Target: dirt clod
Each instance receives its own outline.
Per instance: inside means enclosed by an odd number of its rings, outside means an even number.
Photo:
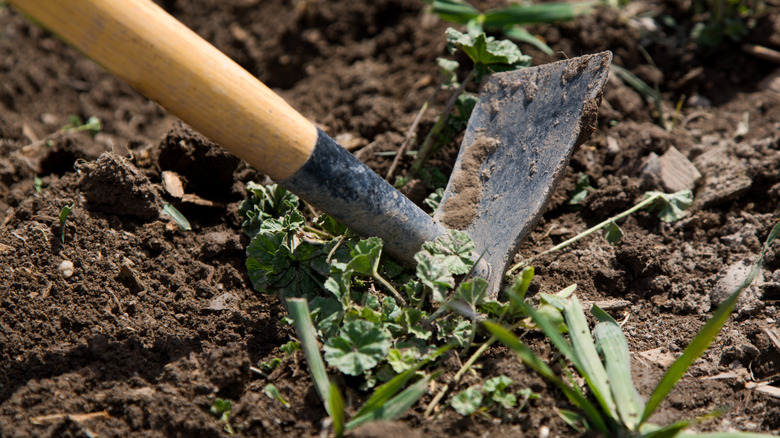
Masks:
[[[126,159],[110,153],[104,153],[93,162],[85,162],[79,165],[78,170],[83,175],[78,185],[87,199],[87,207],[96,212],[107,215],[132,216],[141,220],[150,220],[159,216],[160,209],[163,204],[157,187],[153,186],[147,177],[139,172],[137,168]]]

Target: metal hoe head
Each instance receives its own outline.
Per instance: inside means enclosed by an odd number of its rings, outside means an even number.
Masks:
[[[483,81],[478,102],[472,114],[453,172],[434,220],[449,228],[465,230],[473,240],[477,251],[485,262],[476,274],[489,279],[489,295],[495,297],[501,286],[504,273],[523,240],[536,225],[566,168],[573,149],[584,142],[595,128],[598,109],[612,56],[609,52],[595,54],[521,70],[491,75]]]

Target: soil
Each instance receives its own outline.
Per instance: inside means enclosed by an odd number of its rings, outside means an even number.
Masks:
[[[320,436],[327,431],[327,416],[315,393],[302,354],[284,355],[280,349],[294,334],[279,322],[286,312],[276,297],[254,293],[243,264],[246,244],[236,212],[247,182],[266,178],[209,142],[71,48],[9,8],[0,6],[0,397],[0,436],[226,436],[224,425],[208,411],[217,396],[234,401],[229,420],[238,436]],[[568,23],[532,27],[556,52],[552,57],[522,45],[536,64],[606,50],[614,51],[614,61],[661,91],[663,115],[674,126],[667,131],[658,125],[658,109],[614,76],[606,88],[595,133],[577,151],[542,220],[515,258],[526,259],[635,204],[646,190],[667,190],[671,182],[650,165],[673,148],[694,165],[696,202],[686,218],[668,225],[644,210],[620,223],[626,237],[616,246],[596,236],[537,261],[532,293],[553,293],[575,282],[581,300],[603,302],[624,325],[639,391],[647,398],[664,370],[704,324],[725,288],[756,256],[771,227],[780,219],[780,94],[777,65],[742,52],[742,42],[780,48],[780,15],[773,1],[740,44],[728,41],[716,47],[703,47],[687,38],[696,18],[690,2],[637,1],[620,10],[602,9]],[[444,24],[416,0],[339,1],[165,0],[161,5],[275,90],[382,175],[396,152],[415,116],[437,85],[436,57],[446,55]],[[780,350],[772,340],[777,330],[780,293],[780,258],[777,244],[767,255],[761,281],[755,284],[709,350],[693,366],[652,420],[659,423],[723,412],[695,426],[694,430],[780,433],[780,400],[768,394],[780,372]],[[509,421],[478,415],[464,418],[445,406],[431,419],[422,417],[434,389],[395,424],[363,427],[353,436],[547,436],[578,436],[558,415],[558,408],[570,408],[563,395],[523,366],[504,347],[489,349],[455,391],[502,373],[514,379],[513,390],[529,388],[542,395]],[[58,133],[70,115],[100,117],[104,126],[99,135]],[[581,171],[589,177],[593,188],[579,210],[566,205]],[[448,175],[458,152],[456,141],[438,153],[431,163]],[[441,94],[419,124],[416,137],[422,139],[446,101]],[[188,197],[173,197],[162,188],[162,172],[174,172]],[[192,231],[184,232],[160,209],[170,202],[191,222]],[[366,395],[342,379],[350,413]],[[270,381],[290,404],[288,408],[263,393]],[[268,375],[251,371],[278,356],[283,362]],[[533,335],[530,340],[545,359],[554,360],[552,349]],[[447,359],[439,385],[455,374],[457,359]],[[63,229],[58,215],[66,205],[73,206]],[[411,159],[406,157],[396,174],[406,175]],[[425,194],[433,189],[418,181],[416,191]]]
[[[448,228],[460,230],[465,230],[474,220],[480,200],[483,196],[482,181],[489,178],[485,171],[481,171],[480,167],[487,156],[495,152],[500,146],[500,140],[483,136],[479,136],[474,142],[466,147],[459,167],[456,165],[451,176],[452,182],[452,194],[446,201],[442,209],[441,222]]]

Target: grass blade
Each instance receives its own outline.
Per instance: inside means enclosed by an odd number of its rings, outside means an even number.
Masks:
[[[691,425],[692,421],[682,420],[673,423],[656,429],[650,432],[645,433],[641,435],[641,438],[670,438],[679,436],[682,431],[686,428]],[[694,435],[698,437],[698,434]]]
[[[336,384],[330,382],[329,389],[328,406],[330,406],[330,416],[332,420],[334,433],[337,438],[343,437],[345,418],[345,407],[343,398]]]
[[[389,399],[399,392],[416,373],[422,363],[420,363],[412,368],[396,376],[392,379],[375,390],[369,399],[360,409],[355,415],[355,418],[360,417],[383,406]]]
[[[548,45],[525,29],[519,26],[513,26],[508,28],[504,29],[504,35],[508,38],[521,42],[529,44],[540,50],[548,56],[552,56],[555,52]]]
[[[288,311],[294,322],[295,329],[301,342],[302,349],[306,358],[315,386],[316,391],[325,405],[329,415],[333,416],[330,406],[331,386],[315,336],[315,330],[310,318],[310,313],[307,301],[301,298],[291,298],[287,300]]]
[[[644,407],[644,403],[635,388],[631,376],[629,349],[624,334],[619,326],[613,321],[601,321],[595,327],[593,333],[596,343],[604,358],[604,362],[609,379],[609,384],[622,422],[629,430],[636,431]]]
[[[748,276],[716,310],[712,316],[679,358],[672,364],[661,380],[646,405],[639,425],[648,420],[689,367],[709,346],[730,315],[741,292],[752,283],[763,265],[763,260],[766,252],[780,232],[780,222],[773,227]]]
[[[503,327],[497,324],[485,320],[483,324],[488,331],[500,341],[515,352],[519,359],[527,366],[533,369],[543,377],[549,380],[561,389],[570,401],[584,411],[585,415],[594,427],[604,434],[608,436],[608,429],[602,417],[594,405],[587,400],[583,395],[573,388],[568,385],[553,372],[551,368],[526,345],[522,343],[519,339]]]
[[[473,19],[479,16],[480,12],[475,8],[466,2],[455,0],[434,0],[432,1],[428,1],[432,6],[432,12],[438,15],[444,20],[464,25]]]
[[[346,425],[347,429],[352,429],[366,422],[373,421],[391,421],[395,420],[405,413],[410,408],[427,392],[429,382],[433,376],[426,376],[415,383],[396,396],[386,402],[376,409],[359,416],[356,416]]]
[[[774,435],[745,432],[724,432],[722,433],[698,433],[694,435],[690,435],[698,438],[766,438],[771,437]]]
[[[518,303],[525,313],[527,313],[539,327],[551,342],[575,367],[581,375],[584,375],[584,368],[568,341],[563,337],[557,328],[546,318],[539,313],[536,309],[524,302]]]
[[[616,417],[616,410],[615,401],[612,396],[606,370],[596,349],[582,306],[576,296],[572,296],[566,303],[564,311],[565,317],[569,330],[569,334],[574,351],[583,366],[582,373],[593,393],[603,410],[611,416]]]
[[[570,21],[576,16],[592,12],[593,2],[582,2],[577,4],[571,3],[518,4],[504,8],[491,10],[484,13],[484,26],[489,28],[492,27],[502,27],[520,24],[549,23],[559,21]]]
[[[167,215],[173,219],[182,230],[191,231],[191,226],[189,222],[184,215],[177,210],[172,204],[166,203],[162,209],[162,213]]]

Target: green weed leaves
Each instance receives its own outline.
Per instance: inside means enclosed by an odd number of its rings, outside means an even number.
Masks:
[[[772,229],[748,276],[714,312],[712,316],[683,352],[671,365],[646,402],[641,398],[632,382],[628,344],[621,328],[613,318],[597,306],[592,307],[591,312],[599,321],[591,332],[580,303],[575,295],[566,301],[563,291],[555,296],[541,294],[549,304],[557,309],[562,305],[570,340],[563,338],[555,321],[524,303],[520,304],[550,341],[585,380],[598,406],[591,403],[565,369],[568,379],[562,379],[527,346],[503,326],[487,321],[483,324],[494,336],[515,352],[520,360],[560,388],[574,405],[583,412],[587,427],[591,427],[608,436],[629,436],[649,438],[678,436],[693,420],[678,421],[664,426],[652,425],[647,421],[696,359],[704,353],[728,319],[741,292],[750,285],[761,268],[765,254],[780,232],[780,222]],[[653,194],[647,200],[662,199],[667,208],[679,207],[678,202],[686,202],[686,196]],[[758,437],[762,435],[732,432],[700,436]],[[568,411],[565,416],[571,420],[577,417]]]
[[[530,66],[531,58],[523,54],[515,44],[507,40],[497,40],[492,37],[488,37],[484,32],[472,33],[463,33],[451,28],[447,28],[446,35],[449,49],[452,54],[457,50],[462,50],[473,62],[477,82],[490,73],[514,70],[523,67]]]
[[[693,195],[691,190],[688,189],[670,194],[659,192],[649,192],[645,194],[645,199],[657,198],[649,208],[651,210],[657,212],[659,219],[665,222],[670,223],[680,219],[687,214],[686,210],[693,204]]]
[[[339,336],[330,338],[324,346],[324,358],[332,366],[336,367],[345,374],[357,376],[374,367],[387,356],[391,346],[391,335],[378,324],[363,320],[355,320],[346,323],[339,331]]]
[[[246,188],[251,194],[250,198],[242,203],[239,207],[239,214],[244,220],[241,227],[248,236],[253,237],[259,230],[262,224],[266,219],[282,217],[296,209],[299,205],[299,201],[298,197],[282,187],[275,184],[266,186],[249,181]]]
[[[302,298],[307,302],[316,336],[322,341],[325,361],[344,374],[363,377],[368,388],[413,368],[422,361],[430,360],[431,354],[442,346],[469,347],[474,339],[476,323],[473,317],[486,296],[486,283],[481,278],[463,282],[461,278],[473,268],[476,257],[473,243],[465,232],[453,231],[425,244],[416,257],[417,269],[403,267],[382,257],[383,241],[375,237],[360,240],[327,215],[308,220],[299,209],[299,200],[280,187],[249,184],[251,198],[242,204],[245,231],[253,237],[247,248],[247,268],[254,287],[260,292],[278,294],[283,298]],[[466,316],[453,310],[450,304],[459,303]]]

